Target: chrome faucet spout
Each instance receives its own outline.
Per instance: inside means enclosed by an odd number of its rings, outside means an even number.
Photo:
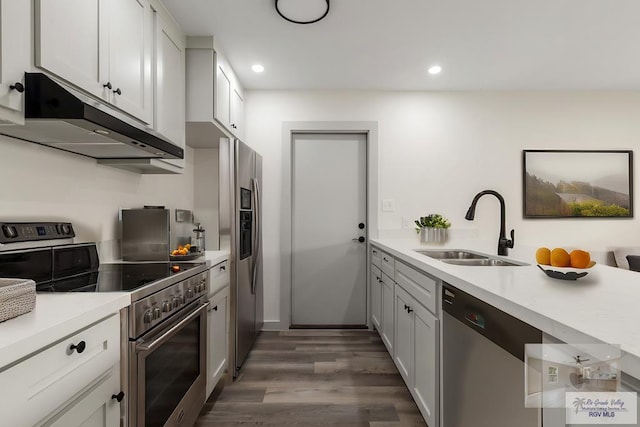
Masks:
[[[515,232],[512,228],[510,235],[511,239],[507,239],[505,231],[505,221],[506,211],[504,198],[497,192],[493,190],[484,190],[475,195],[469,208],[465,216],[465,219],[470,220],[474,220],[476,206],[479,199],[483,196],[488,194],[496,197],[500,204],[500,229],[498,243],[498,255],[508,255],[508,248],[514,248],[514,236]]]

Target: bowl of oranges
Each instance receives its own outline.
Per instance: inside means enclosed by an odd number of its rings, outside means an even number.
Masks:
[[[536,261],[539,267],[547,276],[558,279],[565,280],[576,280],[587,275],[587,269],[593,267],[596,263],[590,259],[590,254],[586,251],[578,249],[569,252],[562,248],[557,248],[551,249],[544,247],[540,247],[536,252]],[[542,266],[550,266],[554,268],[545,268]]]
[[[184,261],[196,259],[202,255],[202,253],[198,251],[196,247],[189,244],[183,245],[179,245],[176,249],[171,252],[170,257],[170,261]]]

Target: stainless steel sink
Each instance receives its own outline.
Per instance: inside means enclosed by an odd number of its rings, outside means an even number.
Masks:
[[[460,249],[442,250],[425,250],[419,249],[414,251],[416,252],[449,264],[468,266],[522,266],[527,264],[515,261],[509,261],[504,259],[492,257],[484,254]]]
[[[428,256],[435,259],[442,260],[479,260],[488,259],[489,257],[485,255],[458,249],[453,249],[451,250],[415,250],[415,252]]]
[[[505,259],[489,258],[483,259],[442,259],[441,261],[445,263],[457,265],[472,266],[521,266],[528,265],[523,263],[504,260]]]

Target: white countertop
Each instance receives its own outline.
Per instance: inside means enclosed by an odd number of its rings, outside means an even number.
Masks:
[[[0,323],[0,369],[24,358],[34,352],[82,328],[109,316],[130,304],[130,294],[125,292],[107,293],[38,293],[36,297],[36,308],[31,312]]]
[[[371,239],[372,243],[396,258],[440,279],[559,339],[572,344],[599,341],[606,344],[619,345],[623,353],[623,369],[635,377],[640,377],[640,273],[598,264],[588,270],[588,275],[575,281],[558,280],[546,276],[534,263],[527,266],[501,267],[475,267],[448,264],[415,252],[414,249],[439,249],[450,248],[476,250],[468,245],[422,245],[415,240],[395,239]],[[490,255],[487,251],[479,250]]]
[[[210,262],[211,266],[215,266],[215,265],[228,259],[231,253],[227,250],[211,251],[206,250],[204,256],[205,260]],[[202,257],[198,259],[198,260],[202,260]]]

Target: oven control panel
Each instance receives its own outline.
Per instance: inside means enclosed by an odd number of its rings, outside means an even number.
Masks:
[[[193,276],[142,299],[133,304],[133,329],[131,338],[138,338],[145,332],[181,310],[185,306],[194,301],[208,294],[209,278],[208,271]]]
[[[0,222],[0,244],[49,240],[60,239],[67,239],[75,237],[75,233],[71,223],[49,222],[21,222],[17,223],[5,222]]]

